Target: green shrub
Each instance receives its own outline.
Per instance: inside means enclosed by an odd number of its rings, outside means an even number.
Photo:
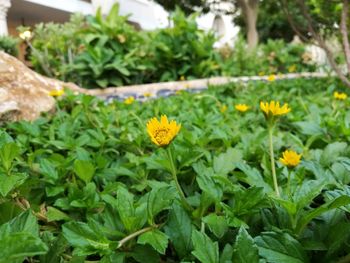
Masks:
[[[212,32],[205,32],[199,29],[195,21],[195,14],[188,17],[179,9],[171,15],[172,27],[150,31],[138,31],[127,22],[127,17],[119,15],[118,5],[114,5],[109,14],[104,18],[99,10],[96,15],[85,18],[75,14],[67,24],[40,24],[35,27],[31,53],[31,61],[38,72],[67,81],[74,82],[85,88],[103,88],[111,86],[157,82],[182,79],[202,78],[221,75],[232,76],[280,73],[286,73],[290,71],[306,71],[315,70],[314,66],[304,63],[302,57],[305,48],[301,45],[288,44],[282,41],[269,41],[265,44],[261,45],[253,52],[248,52],[244,40],[240,38],[233,49],[217,50],[212,47],[216,40]]]
[[[18,39],[10,36],[0,36],[0,50],[1,50],[13,56],[17,56],[18,54]]]

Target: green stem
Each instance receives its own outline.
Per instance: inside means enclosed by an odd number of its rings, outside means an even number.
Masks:
[[[189,205],[183,192],[177,178],[177,173],[176,169],[172,155],[170,147],[167,147],[166,151],[170,162],[171,168],[171,173],[177,189],[178,193],[179,193],[182,205],[189,211],[191,211],[193,210],[191,206]]]
[[[152,226],[144,228],[131,234],[127,236],[121,240],[119,242],[117,249],[121,248],[125,243],[134,238],[142,234],[157,228],[160,226],[158,225],[154,225],[156,226]]]
[[[280,196],[277,179],[275,166],[275,162],[273,146],[273,126],[271,125],[270,124],[268,128],[269,138],[269,143],[270,157],[272,173],[273,181],[275,192],[278,197],[280,197]]]

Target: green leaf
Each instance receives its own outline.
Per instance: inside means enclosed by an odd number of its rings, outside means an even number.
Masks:
[[[165,227],[165,231],[173,245],[176,251],[179,255],[182,258],[190,252],[191,248],[191,239],[192,229],[191,220],[189,216],[179,204],[173,204],[172,208],[169,215],[168,221]]]
[[[202,161],[199,162],[194,164],[193,167],[197,174],[196,179],[197,182],[201,190],[203,191],[213,198],[215,201],[220,202],[223,192],[222,186],[214,181],[214,172],[212,168],[207,168]]]
[[[235,163],[241,162],[242,158],[242,153],[238,150],[233,148],[229,148],[225,153],[223,153],[216,157],[214,157],[213,166],[215,173],[219,174],[220,175],[225,175],[229,173],[231,171],[235,169]]]
[[[12,165],[13,160],[19,155],[20,148],[19,150],[19,148],[15,143],[11,142],[3,145],[0,149],[0,157],[2,164],[5,169],[5,171],[9,171]]]
[[[8,193],[9,193],[17,187],[24,183],[25,180],[27,179],[28,175],[23,173],[17,173],[9,175],[8,175],[1,173],[0,174],[0,194],[4,197],[6,197]]]
[[[27,257],[38,255],[45,254],[48,250],[47,246],[41,241],[39,237],[36,237],[31,234],[27,232],[16,232],[18,233],[13,233],[0,239],[0,263],[19,262],[23,262],[26,256]]]
[[[46,214],[48,222],[64,220],[70,220],[69,216],[63,212],[53,207],[49,206],[48,208],[47,206],[47,214]]]
[[[95,168],[93,164],[89,161],[81,160],[76,160],[74,163],[74,171],[80,179],[82,179],[85,183],[89,183],[91,180],[95,172]]]
[[[227,232],[228,228],[228,226],[226,220],[224,216],[219,216],[215,214],[212,213],[202,219],[204,223],[206,223],[208,226],[210,230],[210,231],[214,233],[216,237],[221,238]]]
[[[153,248],[148,245],[136,245],[133,249],[131,256],[138,262],[142,263],[157,262],[161,262],[161,260],[158,253]]]
[[[263,232],[261,235],[255,238],[255,242],[259,248],[259,252],[260,256],[264,257],[268,262],[275,263],[287,262],[290,263],[305,263],[309,262],[307,256],[300,243],[290,235],[286,233],[267,232]]]
[[[177,193],[175,188],[171,186],[168,186],[164,187],[157,187],[153,188],[151,192],[149,194],[147,200],[147,213],[149,222],[151,225],[154,221],[154,217],[160,212],[164,210],[169,208],[173,201]]]
[[[100,229],[99,229],[91,222],[88,224],[80,222],[70,222],[63,225],[62,228],[63,234],[67,241],[75,248],[73,254],[78,256],[82,256],[89,255],[97,253],[107,253],[110,249],[110,241],[105,237]]]
[[[333,209],[342,207],[350,204],[350,196],[345,196],[345,195],[339,197],[324,204],[304,214],[300,219],[297,224],[297,228],[296,229],[297,233],[300,233],[309,222],[315,218],[323,213]]]
[[[162,232],[156,229],[153,230],[145,233],[144,233],[138,237],[138,239],[137,243],[140,244],[148,244],[150,245],[161,254],[165,254],[165,251],[168,245],[168,236]]]
[[[205,233],[200,232],[196,230],[193,230],[192,235],[192,240],[194,248],[193,252],[192,253],[200,262],[205,263],[218,263],[219,261],[219,251],[218,244],[217,242],[213,242]]]
[[[258,263],[259,261],[259,257],[258,248],[254,241],[254,240],[245,229],[245,228],[241,227],[236,238],[233,255],[233,262],[242,263]]]

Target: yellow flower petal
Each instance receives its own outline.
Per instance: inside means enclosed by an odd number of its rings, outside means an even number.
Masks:
[[[266,117],[282,115],[289,113],[291,110],[286,102],[286,104],[285,104],[281,107],[279,102],[272,101],[268,102],[260,102],[260,107],[262,111],[263,111]]]
[[[131,104],[135,101],[135,98],[132,96],[129,97],[124,100],[124,104],[130,105]]]
[[[51,90],[49,93],[50,96],[54,97],[58,97],[64,95],[64,90],[62,89],[58,90]]]
[[[245,104],[236,104],[235,107],[235,109],[241,112],[246,112],[249,108],[249,106]]]
[[[335,91],[333,95],[334,98],[338,100],[343,100],[347,99],[347,94],[342,92],[339,92]]]
[[[166,115],[162,115],[159,122],[157,118],[153,118],[148,121],[147,126],[147,131],[152,141],[152,142],[161,147],[166,146],[174,139],[180,130],[181,126],[179,123],[179,125],[173,120],[169,122],[167,117]]]
[[[297,166],[300,162],[301,156],[302,156],[301,154],[297,154],[295,151],[291,150],[286,150],[282,153],[282,157],[279,159],[282,164],[289,167],[293,167]]]

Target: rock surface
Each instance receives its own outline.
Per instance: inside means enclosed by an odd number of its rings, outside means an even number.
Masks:
[[[67,87],[74,90],[80,90],[77,86],[71,83],[65,83],[57,80],[44,77],[37,73],[31,70],[19,60],[9,55],[4,52],[0,51],[0,121],[31,120],[38,118],[42,112],[52,111],[55,107],[55,99],[49,95],[49,91],[60,89]]]

